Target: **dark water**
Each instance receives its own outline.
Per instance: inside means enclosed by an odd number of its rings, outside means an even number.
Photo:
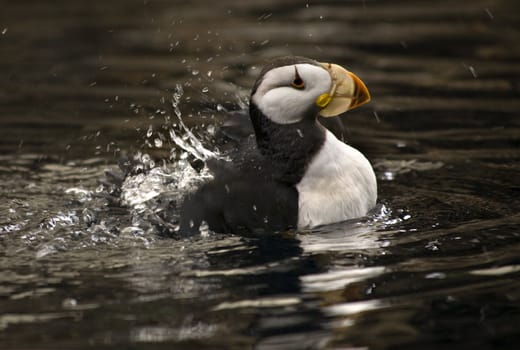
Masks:
[[[8,1],[0,6],[0,349],[84,348],[183,349],[440,349],[516,349],[520,344],[520,155],[519,148],[520,126],[520,6],[513,0],[437,1],[223,1]],[[187,189],[165,180],[191,169],[169,132],[173,128],[186,143],[199,139],[211,150],[213,130],[224,110],[242,107],[261,64],[272,56],[297,54],[342,64],[361,76],[372,92],[373,102],[345,117],[349,143],[363,151],[375,166],[379,179],[379,209],[372,217],[308,232],[253,238],[208,234],[193,240],[162,239],[151,204],[129,190],[127,207],[108,203],[98,182],[104,169],[114,167],[121,153],[151,155],[157,172],[139,181],[148,191],[166,189],[179,196]],[[181,94],[178,113],[197,138],[189,138],[170,104],[173,93]]]

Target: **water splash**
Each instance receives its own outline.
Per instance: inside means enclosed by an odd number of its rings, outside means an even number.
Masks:
[[[181,130],[176,132],[174,128],[170,128],[169,133],[171,140],[180,148],[187,152],[194,157],[199,160],[205,161],[211,158],[220,158],[218,153],[205,148],[202,143],[185,124],[182,119],[182,115],[179,108],[179,104],[183,94],[183,90],[181,85],[177,83],[175,91],[172,95],[173,98],[172,105],[175,114],[178,120],[178,125]]]
[[[10,257],[17,251],[27,251],[26,259],[48,259],[57,254],[66,254],[70,251],[93,248],[98,249],[105,246],[121,248],[128,247],[151,248],[157,239],[157,234],[172,233],[176,230],[179,217],[179,208],[185,195],[211,177],[210,171],[203,163],[210,158],[222,158],[217,149],[211,151],[206,145],[214,139],[215,125],[204,125],[197,134],[184,123],[179,107],[183,94],[182,85],[177,85],[175,90],[170,96],[172,110],[156,109],[153,115],[164,119],[163,125],[152,124],[143,129],[144,148],[148,147],[153,152],[159,148],[170,147],[170,152],[162,159],[151,153],[139,152],[132,156],[119,172],[111,169],[116,178],[101,185],[97,182],[105,167],[103,160],[96,158],[62,164],[44,163],[38,180],[19,189],[34,199],[31,204],[21,201],[12,201],[2,213],[5,219],[0,223],[0,236],[11,244]],[[17,157],[5,159],[10,164],[16,164],[18,171],[30,174],[35,160],[41,160],[38,154],[24,159]],[[52,192],[61,191],[68,205],[63,206],[63,196],[51,197],[56,203],[47,198],[40,198],[40,193]],[[201,234],[207,236],[212,234],[206,227]],[[163,97],[161,103],[165,105],[168,97]],[[72,186],[63,186],[64,179]]]
[[[148,205],[147,203],[162,194],[167,193],[174,199],[180,200],[185,193],[192,189],[202,181],[211,178],[209,171],[205,166],[199,173],[192,167],[187,160],[180,160],[172,164],[155,167],[148,172],[126,177],[122,185],[121,200],[122,204],[139,211],[145,210]]]
[[[202,141],[187,127],[182,118],[182,113],[179,107],[184,92],[181,85],[177,84],[174,91],[171,95],[171,115],[163,111],[157,112],[164,116],[165,123],[162,127],[166,132],[173,143],[168,160],[163,160],[160,164],[156,164],[147,153],[137,153],[133,159],[133,168],[124,180],[121,187],[120,202],[131,210],[131,226],[124,228],[125,232],[136,232],[140,229],[144,232],[157,233],[165,230],[169,232],[175,231],[179,217],[178,210],[184,196],[212,176],[205,163],[210,158],[224,159],[219,153],[218,149],[212,150],[206,148]],[[153,145],[157,148],[164,146],[164,135],[155,133],[151,125],[146,132],[147,139],[153,140]],[[203,165],[196,168],[192,165],[193,160],[202,161]],[[214,128],[208,127],[202,130],[208,133],[210,139]]]

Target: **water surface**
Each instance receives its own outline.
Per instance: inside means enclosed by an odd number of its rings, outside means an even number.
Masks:
[[[0,347],[7,349],[65,348],[298,349],[392,348],[405,349],[512,349],[520,346],[520,307],[519,86],[519,6],[513,1],[393,1],[305,2],[264,0],[246,4],[233,1],[103,1],[75,2],[59,0],[3,3],[0,13],[0,194]],[[178,145],[204,145],[198,151],[224,152],[215,146],[215,132],[226,110],[244,108],[249,90],[262,64],[272,56],[296,54],[341,64],[355,72],[370,86],[373,102],[345,116],[348,142],[365,153],[373,163],[379,179],[379,207],[370,217],[309,231],[248,238],[209,233],[187,241],[164,237],[176,215],[155,194],[165,191],[177,200],[202,176],[191,165],[197,157]],[[123,193],[124,204],[107,198],[99,181],[105,169],[114,168],[122,155],[139,156],[140,164],[148,169],[143,177],[135,177]]]

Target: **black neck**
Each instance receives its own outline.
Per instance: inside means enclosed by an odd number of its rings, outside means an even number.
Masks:
[[[276,173],[279,180],[288,184],[293,185],[297,184],[303,176],[309,163],[314,155],[319,151],[325,140],[325,129],[317,122],[316,117],[305,118],[301,121],[297,123],[287,124],[279,124],[272,121],[268,118],[252,103],[250,105],[250,116],[254,129],[258,148],[260,152],[272,165]]]

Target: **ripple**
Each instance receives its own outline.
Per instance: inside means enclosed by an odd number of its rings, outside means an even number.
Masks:
[[[113,0],[88,7],[72,1],[57,0],[57,6],[28,6],[23,2],[7,2],[2,8],[5,32],[0,60],[9,82],[0,86],[2,106],[0,156],[0,310],[0,348],[156,347],[160,348],[249,349],[433,348],[440,343],[462,349],[518,347],[519,268],[518,113],[518,6],[511,1],[436,2],[419,0],[412,6],[407,2],[368,1],[300,4],[270,0],[259,3],[224,0],[205,7],[190,2]],[[271,238],[247,238],[210,233],[190,239],[163,239],[176,229],[178,200],[206,179],[201,160],[222,156],[213,145],[225,111],[246,108],[251,88],[263,62],[274,56],[297,53],[348,65],[370,84],[372,104],[350,112],[345,120],[348,142],[363,151],[374,164],[379,180],[379,200],[386,209],[362,219]],[[121,196],[119,185],[106,190],[97,182],[105,168],[117,168],[116,161],[126,152],[134,159]]]
[[[391,306],[388,303],[380,300],[367,300],[369,301],[349,302],[345,303],[341,303],[331,306],[325,308],[325,312],[329,315],[334,316],[350,316],[372,310],[379,309]]]
[[[264,298],[252,300],[243,300],[232,302],[227,302],[221,303],[214,307],[212,311],[228,310],[232,309],[255,308],[271,308],[291,306],[296,305],[302,302],[301,298],[293,297],[279,297],[275,298]]]
[[[520,265],[507,265],[509,266],[494,267],[496,268],[479,269],[470,271],[470,274],[480,276],[498,276],[519,272],[520,270]]]
[[[331,271],[325,273],[302,276],[301,278],[305,292],[323,292],[341,289],[353,283],[361,281],[365,281],[371,278],[382,275],[387,269],[384,267],[353,267],[353,268]]]
[[[51,313],[29,314],[14,314],[6,313],[0,316],[0,330],[6,330],[10,325],[21,324],[29,324],[40,323],[62,318],[73,318],[74,314],[62,312],[64,313]]]

